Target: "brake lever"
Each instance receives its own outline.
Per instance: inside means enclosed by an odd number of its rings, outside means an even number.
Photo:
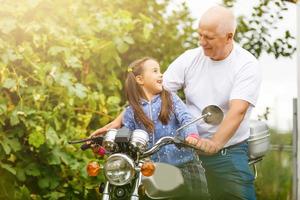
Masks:
[[[100,143],[102,143],[103,139],[103,136],[96,136],[94,137],[89,138],[78,140],[68,141],[69,144],[76,144],[90,141]]]

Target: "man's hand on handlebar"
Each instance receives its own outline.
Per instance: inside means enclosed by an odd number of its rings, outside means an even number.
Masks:
[[[197,149],[203,151],[200,154],[202,153],[210,155],[213,154],[217,153],[220,149],[216,142],[210,139],[202,138],[199,137],[197,138],[193,136],[188,136],[185,140],[187,143],[193,146]]]

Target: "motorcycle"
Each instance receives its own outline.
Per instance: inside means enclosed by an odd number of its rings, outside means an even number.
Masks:
[[[84,143],[81,147],[83,151],[92,147],[93,151],[101,155],[107,154],[108,158],[106,159],[103,167],[103,171],[106,182],[99,185],[99,190],[102,195],[102,200],[123,199],[137,200],[141,198],[159,199],[176,198],[180,194],[185,194],[185,189],[184,180],[180,169],[175,166],[165,163],[153,163],[149,158],[158,151],[165,145],[174,144],[179,148],[196,148],[185,142],[184,138],[179,136],[179,131],[201,119],[210,124],[219,124],[223,118],[223,112],[218,106],[210,105],[204,109],[201,116],[176,130],[175,137],[166,136],[159,139],[151,148],[147,149],[149,138],[148,133],[140,129],[135,130],[132,132],[125,128],[118,129],[110,129],[104,136],[100,136],[73,141],[68,142],[71,144]],[[90,176],[97,176],[101,167],[97,162],[91,162],[87,167],[87,171]]]
[[[73,141],[68,142],[71,144],[84,143],[81,147],[82,150],[92,148],[94,152],[100,155],[108,154],[108,158],[106,159],[103,168],[97,162],[88,163],[87,170],[89,176],[98,176],[101,167],[102,168],[106,182],[100,184],[99,191],[102,195],[102,200],[124,199],[137,200],[146,198],[155,199],[177,198],[179,194],[185,193],[184,180],[180,170],[175,166],[165,163],[154,163],[148,158],[158,151],[165,145],[174,144],[179,148],[193,148],[199,150],[193,146],[185,142],[184,138],[179,136],[179,131],[201,119],[209,124],[218,125],[223,119],[223,111],[218,107],[214,105],[210,105],[204,109],[201,116],[187,124],[177,129],[177,133],[174,137],[168,136],[160,138],[150,149],[147,150],[149,138],[148,133],[140,129],[135,130],[132,132],[125,128],[109,130],[104,136],[100,136]],[[265,126],[260,123],[256,123],[256,126],[252,126],[250,139],[249,148],[249,165],[253,166],[257,177],[256,163],[261,161],[266,152],[266,146],[261,140],[269,141],[266,135]],[[264,133],[265,135],[257,134],[259,131]]]

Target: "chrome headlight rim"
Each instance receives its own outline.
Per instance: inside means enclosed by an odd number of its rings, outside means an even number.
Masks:
[[[118,154],[114,154],[108,157],[104,165],[104,175],[109,182],[109,183],[113,185],[120,186],[125,185],[131,181],[135,175],[135,166],[134,162],[130,157],[125,154],[117,153]],[[107,165],[111,163],[109,162],[114,159],[122,159],[126,161],[130,168],[130,175],[125,181],[121,182],[115,182],[115,181],[111,179],[107,173]]]

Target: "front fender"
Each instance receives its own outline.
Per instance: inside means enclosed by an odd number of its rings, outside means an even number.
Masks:
[[[180,169],[172,165],[164,163],[155,163],[155,171],[153,175],[149,177],[142,176],[142,183],[144,186],[146,195],[151,198],[154,199],[161,199],[166,198],[177,197],[181,194],[183,194],[184,188],[184,180]]]

